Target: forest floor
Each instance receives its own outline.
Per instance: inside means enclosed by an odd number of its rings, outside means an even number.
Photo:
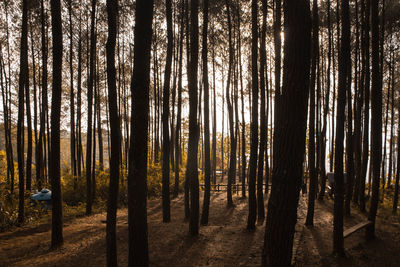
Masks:
[[[188,236],[188,223],[184,221],[183,197],[171,200],[171,223],[162,223],[161,201],[157,199],[148,201],[149,254],[151,266],[260,266],[265,224],[258,224],[254,233],[245,230],[248,211],[247,199],[242,199],[238,196],[234,197],[235,208],[226,208],[226,193],[212,192],[211,199],[209,226],[200,226],[200,234],[196,238]],[[106,257],[105,234],[106,212],[90,216],[70,219],[64,222],[64,246],[56,250],[50,250],[51,227],[49,223],[20,227],[0,234],[0,266],[105,266]],[[293,263],[297,266],[400,266],[400,224],[395,222],[381,226],[378,218],[377,233],[378,238],[366,243],[362,230],[345,240],[346,258],[342,259],[332,256],[332,217],[333,206],[332,201],[316,202],[315,225],[312,229],[304,226],[306,210],[306,199],[301,195],[293,251]],[[118,261],[120,266],[127,266],[128,238],[127,208],[118,210]],[[361,214],[356,213],[345,221],[345,228],[359,223]]]
[[[333,199],[326,199],[323,201],[316,201],[313,227],[304,227],[300,239],[296,260],[296,266],[369,266],[373,267],[380,266],[400,266],[400,220],[399,216],[392,216],[387,214],[380,209],[378,212],[376,224],[376,238],[366,242],[365,233],[365,228],[358,231],[344,239],[345,257],[340,257],[333,255]],[[367,220],[367,214],[361,213],[357,206],[352,206],[351,212],[351,216],[344,218],[344,230]]]

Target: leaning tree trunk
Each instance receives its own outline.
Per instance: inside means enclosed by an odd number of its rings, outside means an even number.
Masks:
[[[292,255],[293,240],[297,218],[297,210],[302,174],[305,149],[307,114],[307,107],[309,87],[311,28],[310,8],[308,0],[286,0],[284,7],[284,30],[287,34],[285,35],[283,81],[282,90],[278,104],[275,108],[276,112],[274,139],[274,158],[272,178],[272,188],[268,204],[265,236],[262,259],[262,266],[290,266]]]

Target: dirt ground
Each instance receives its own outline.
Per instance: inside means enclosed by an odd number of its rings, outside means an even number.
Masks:
[[[382,266],[400,266],[400,224],[399,217],[385,218],[378,213],[376,227],[376,238],[370,241],[366,241],[365,236],[365,230],[362,229],[348,237],[344,239],[345,254],[344,258],[332,255],[333,247],[333,201],[329,199],[324,201],[316,201],[314,227],[304,227],[301,236],[296,261],[296,266],[369,266],[373,267]],[[353,206],[351,211],[352,215],[344,219],[344,228],[345,230],[366,220],[367,214],[363,214],[358,211],[357,207]]]
[[[172,221],[168,223],[162,223],[161,200],[152,200],[148,202],[148,216],[150,260],[151,266],[260,266],[265,224],[259,224],[254,232],[250,232],[245,229],[248,211],[247,200],[234,197],[235,207],[230,209],[226,208],[226,194],[213,192],[211,198],[209,226],[201,226],[199,236],[195,238],[188,236],[188,223],[183,220],[183,197],[172,200],[171,205],[171,215]],[[105,238],[105,224],[106,214],[102,213],[91,216],[73,219],[64,223],[64,246],[57,250],[49,250],[50,240],[50,224],[44,224],[36,226],[27,226],[0,234],[0,266],[105,266],[106,257]],[[377,231],[378,239],[366,243],[362,230],[345,240],[347,259],[340,259],[332,256],[332,214],[333,206],[331,201],[316,202],[315,225],[312,229],[304,226],[304,222],[306,211],[306,199],[301,196],[293,252],[293,264],[297,266],[400,266],[400,237],[399,224],[393,223],[382,228],[378,224]],[[127,209],[120,209],[118,213],[118,260],[120,266],[127,266],[128,240]],[[360,214],[345,220],[345,228],[357,223],[360,219]]]

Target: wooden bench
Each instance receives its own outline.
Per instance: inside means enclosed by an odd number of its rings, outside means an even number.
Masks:
[[[364,221],[348,229],[343,232],[343,237],[345,238],[360,230],[361,229],[366,228],[368,226],[372,225],[372,222],[370,221]]]
[[[211,191],[227,191],[228,184],[211,184]],[[237,184],[232,184],[232,190],[235,191],[240,191],[242,186],[242,184],[240,183],[235,183]],[[205,188],[205,184],[201,183],[200,185],[199,183],[199,187],[204,190]],[[249,187],[248,186],[248,184],[245,184],[245,188]],[[267,186],[265,185],[267,184],[263,184],[263,187]],[[271,186],[270,184],[269,186]]]

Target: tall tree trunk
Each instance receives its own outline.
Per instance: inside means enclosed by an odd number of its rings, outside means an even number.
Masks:
[[[216,154],[217,148],[217,142],[216,115],[217,104],[216,103],[216,81],[215,56],[215,42],[213,38],[212,40],[212,63],[213,83],[213,118],[212,147],[212,180],[213,184],[216,184],[216,180],[217,158]],[[212,24],[212,34],[214,37],[214,24]]]
[[[257,189],[257,216],[259,222],[263,222],[265,217],[264,202],[263,192],[264,174],[264,156],[266,148],[267,130],[265,108],[266,110],[266,96],[265,98],[266,84],[265,74],[266,56],[266,25],[267,9],[267,5],[266,1],[262,1],[262,24],[260,46],[260,68],[259,72],[260,82],[261,101],[260,110],[260,142],[258,157]]]
[[[393,74],[394,69],[393,64],[394,66],[394,61],[393,63],[394,58],[393,51],[391,54],[391,60],[389,66],[390,75],[391,79],[390,80],[392,84],[392,86],[389,85],[388,88],[390,87],[391,89],[391,128],[390,141],[389,162],[388,177],[387,186],[391,188],[391,185],[392,175],[394,171],[393,160],[393,149],[394,143],[393,145],[394,127],[394,121],[395,113],[394,108],[395,104],[394,91],[394,72]]]
[[[198,89],[197,87],[198,79],[197,79],[198,63],[198,0],[191,0],[190,5],[190,58],[188,74],[189,100],[189,134],[188,153],[186,173],[187,179],[190,179],[190,210],[189,233],[193,236],[197,236],[199,231],[199,188],[197,158],[198,151],[199,129],[197,118],[198,97],[197,93]]]
[[[229,165],[227,187],[227,203],[228,207],[233,206],[232,193],[232,183],[235,178],[236,168],[236,150],[237,144],[234,132],[234,126],[233,101],[231,98],[231,94],[230,89],[232,72],[233,68],[233,60],[234,54],[232,40],[232,28],[230,8],[230,4],[228,0],[226,2],[228,23],[229,55],[229,59],[228,74],[226,86],[226,96],[225,94],[228,109],[228,113],[230,136],[230,152]]]
[[[281,53],[282,42],[281,38],[282,12],[282,5],[281,0],[274,0],[275,6],[274,5],[275,10],[273,27],[274,29],[274,40],[275,62],[275,67],[274,71],[275,75],[275,100],[274,105],[276,108],[279,104],[279,101],[281,93],[281,62],[282,58]],[[273,150],[273,146],[271,145],[272,150],[271,157],[271,162],[273,165],[273,155],[275,154]],[[274,114],[274,125],[276,121],[276,111]],[[270,167],[273,168],[273,166]]]
[[[29,71],[27,72],[28,77],[26,78],[25,93],[26,114],[27,124],[27,138],[28,136],[27,145],[27,149],[26,168],[26,189],[29,193],[31,189],[32,177],[31,172],[32,174],[32,128],[31,107],[30,100],[29,79]],[[28,58],[27,61],[28,63]]]
[[[399,187],[400,169],[400,138],[397,138],[397,166],[395,178],[395,186],[394,190],[393,203],[392,212],[393,214],[397,214],[398,205],[399,191]],[[400,136],[400,127],[398,127],[397,136]],[[400,115],[400,108],[398,108],[398,112]],[[398,103],[400,104],[400,98]]]
[[[36,162],[37,160],[36,169],[36,175],[38,182],[38,189],[41,189],[44,178],[43,174],[46,167],[45,158],[43,158],[43,147],[46,147],[45,136],[45,111],[47,107],[47,57],[46,34],[46,22],[45,24],[46,19],[44,11],[44,0],[41,0],[41,39],[42,61],[42,85],[41,83],[42,91],[42,106],[40,114],[39,142],[36,147],[37,153]]]
[[[81,11],[79,14],[79,18],[78,45],[78,67],[77,72],[78,70],[77,85],[77,143],[76,141],[77,148],[76,150],[77,154],[76,158],[77,166],[77,174],[80,178],[81,177],[81,173],[82,167],[81,160],[83,157],[82,145],[81,124],[82,126],[81,119],[81,105],[82,83],[81,78],[82,80],[82,48],[81,25]]]
[[[170,191],[169,186],[170,180],[169,176],[170,166],[170,147],[169,126],[168,122],[169,114],[169,104],[170,84],[171,68],[173,48],[172,16],[172,7],[171,0],[166,0],[166,9],[167,31],[167,52],[165,70],[164,78],[163,99],[163,111],[162,115],[163,133],[163,150],[162,173],[162,194],[163,216],[163,222],[170,222]]]
[[[187,70],[187,77],[189,80],[189,71],[188,71],[191,67],[190,62],[191,57],[190,56],[190,33],[189,12],[189,0],[184,0],[185,2],[185,16],[186,28],[185,26],[186,34],[186,50]],[[185,175],[184,193],[185,213],[185,220],[189,220],[190,214],[190,181],[191,177],[189,175]],[[195,158],[193,159],[197,161],[197,153]],[[189,148],[187,152],[188,154],[189,157]],[[190,133],[190,128],[189,131]]]
[[[32,66],[32,81],[33,85],[34,111],[34,132],[35,152],[35,164],[36,166],[38,161],[37,154],[37,146],[38,142],[37,135],[37,98],[36,69],[35,57],[34,48],[34,41],[32,25],[32,21],[31,19],[30,25],[31,25],[30,29],[31,35],[31,46]],[[27,182],[27,190],[29,187],[29,191],[31,189],[31,185],[30,184],[28,188],[28,179]],[[41,176],[36,176],[36,185],[38,181],[38,179]],[[5,124],[6,126],[6,121]]]
[[[148,240],[147,219],[147,165],[148,153],[147,144],[148,140],[149,98],[150,58],[150,53],[152,33],[153,5],[153,0],[136,0],[134,40],[134,66],[131,84],[132,101],[130,146],[129,157],[128,188],[129,255],[129,266],[149,266]]]
[[[7,168],[10,175],[10,190],[12,194],[14,191],[14,167],[13,150],[11,134],[11,125],[12,127],[11,119],[11,115],[12,111],[11,106],[11,71],[10,48],[10,39],[9,35],[8,14],[8,5],[6,1],[5,3],[6,27],[7,47],[7,62],[8,72],[8,76],[9,77],[5,77],[6,84],[5,86],[8,92],[6,92],[6,97],[8,100],[8,105],[6,100],[7,110],[7,114],[8,126],[7,130],[8,134],[8,147],[7,154],[9,163]],[[6,76],[6,72],[4,70],[4,75]]]
[[[51,0],[52,33],[53,59],[52,99],[51,112],[51,160],[50,171],[52,194],[52,233],[51,244],[52,248],[61,246],[63,242],[63,236],[62,229],[63,225],[62,218],[62,201],[60,175],[60,117],[61,109],[62,77],[62,62],[63,48],[62,31],[61,8],[60,0]]]
[[[372,36],[372,76],[371,99],[371,140],[373,171],[372,191],[371,204],[368,219],[373,223],[367,228],[366,235],[368,239],[374,238],[375,234],[375,222],[379,201],[380,165],[382,156],[381,152],[382,148],[382,76],[380,75],[379,62],[379,31],[378,0],[371,0],[371,14]]]
[[[364,76],[360,71],[361,68],[359,67],[361,55],[360,54],[359,22],[358,9],[358,0],[356,0],[355,4],[356,28],[356,41],[355,62],[354,67],[355,71],[354,86],[356,92],[355,96],[354,125],[354,130],[355,166],[355,175],[354,188],[352,196],[353,197],[353,201],[358,202],[360,185],[361,181],[361,167],[362,163],[361,159],[362,153],[361,147],[362,143],[361,126],[361,118],[363,103],[363,97],[364,93],[363,86],[363,80]]]
[[[345,113],[346,99],[346,93],[349,82],[349,74],[351,70],[349,66],[350,62],[350,31],[349,8],[349,0],[342,0],[341,13],[342,30],[339,57],[339,70],[338,93],[338,101],[336,119],[336,129],[335,152],[335,181],[334,186],[335,190],[334,207],[334,218],[333,241],[333,252],[339,255],[344,255],[343,238],[343,217],[344,195],[343,157],[344,145],[343,146],[344,134]]]
[[[73,39],[72,16],[72,0],[69,0],[68,4],[69,18],[70,43],[69,59],[70,73],[70,125],[71,129],[70,136],[70,147],[71,159],[70,157],[71,165],[71,172],[73,176],[76,176],[77,172],[76,167],[76,161],[75,150],[76,146],[75,137],[75,106],[74,97],[75,99],[74,92],[74,80],[73,69],[74,71],[73,64]]]
[[[251,12],[252,24],[251,31],[252,35],[251,40],[251,72],[252,84],[251,125],[251,144],[250,151],[249,174],[248,180],[249,204],[249,211],[247,225],[248,230],[255,230],[255,225],[257,213],[256,190],[257,155],[258,141],[258,73],[258,69],[257,65],[258,59],[258,29],[257,12],[258,14],[257,0],[252,0],[251,5]]]
[[[297,219],[297,208],[302,174],[305,149],[307,114],[307,107],[309,87],[311,32],[311,20],[308,0],[286,0],[284,6],[284,25],[285,37],[282,93],[280,97],[279,103],[276,107],[276,116],[274,138],[274,158],[272,178],[272,188],[268,204],[265,236],[262,259],[262,266],[290,266],[292,254],[292,249],[295,226]]]
[[[96,4],[96,0],[91,0],[91,15],[90,38],[90,48],[89,71],[89,76],[87,92],[88,106],[87,132],[86,151],[86,186],[87,190],[86,195],[86,214],[88,215],[92,213],[92,205],[93,201],[92,196],[93,196],[92,191],[92,136],[92,121],[93,113],[92,115],[93,103],[93,92],[95,72],[95,57],[96,59],[95,50],[96,46],[95,25]]]
[[[174,193],[174,197],[177,197],[179,193],[179,183],[180,175],[179,177],[180,165],[180,160],[181,156],[180,145],[179,139],[181,130],[181,121],[182,99],[182,73],[183,55],[184,21],[183,19],[185,10],[184,0],[181,0],[182,10],[181,8],[180,23],[179,53],[178,74],[178,94],[177,111],[177,115],[175,131],[175,176]]]
[[[18,99],[18,116],[17,139],[18,167],[19,179],[19,193],[18,220],[19,223],[23,223],[25,218],[24,213],[24,191],[25,187],[24,176],[24,90],[27,85],[27,81],[29,77],[28,70],[28,51],[27,34],[28,28],[27,24],[28,12],[28,0],[22,0],[22,18],[20,50],[20,65]]]
[[[116,38],[118,23],[118,0],[107,0],[108,28],[108,37],[106,45],[107,67],[108,102],[111,133],[111,146],[110,171],[109,194],[107,205],[107,221],[106,230],[107,252],[107,266],[117,266],[117,239],[116,232],[117,208],[119,184],[119,163],[120,159],[119,155],[120,147],[120,126],[117,103],[116,80],[115,55]]]
[[[331,71],[332,44],[331,21],[331,17],[330,8],[331,10],[330,0],[328,0],[327,3],[328,37],[328,55],[327,80],[327,85],[325,99],[323,119],[323,126],[321,134],[321,153],[322,157],[321,161],[320,180],[320,189],[318,197],[319,200],[323,200],[325,195],[326,181],[326,141],[326,133],[328,124],[327,119],[328,114],[329,110],[329,106],[331,81],[330,75]]]
[[[315,198],[317,190],[318,182],[318,175],[316,170],[315,159],[315,102],[315,91],[316,75],[317,67],[319,56],[319,26],[318,7],[317,0],[313,0],[313,13],[312,24],[313,28],[312,33],[312,54],[310,90],[309,119],[309,130],[308,153],[309,175],[310,179],[309,188],[308,204],[307,215],[305,224],[311,226],[313,225],[314,218],[314,214]]]
[[[365,210],[365,183],[367,172],[368,163],[369,147],[369,119],[370,87],[370,44],[369,39],[370,33],[370,4],[371,0],[366,0],[365,7],[365,16],[363,25],[364,35],[364,62],[365,68],[364,95],[364,123],[363,127],[364,131],[363,140],[362,171],[360,186],[359,191],[359,198],[360,210],[364,212]]]
[[[208,225],[208,220],[210,200],[211,180],[211,173],[210,150],[210,141],[209,102],[209,91],[208,68],[208,42],[207,38],[208,28],[208,0],[203,1],[203,26],[202,49],[203,78],[204,90],[204,132],[205,138],[204,142],[205,164],[205,189],[203,203],[203,207],[201,219],[201,225]]]
[[[387,136],[388,128],[387,130],[389,119],[389,115],[390,95],[390,88],[388,87],[387,91],[386,106],[386,110],[384,115],[382,116],[385,116],[384,130],[384,134],[383,155],[381,165],[382,188],[382,195],[380,200],[381,202],[382,203],[384,199],[384,194],[386,182],[385,179],[385,166],[387,162],[386,163],[387,150],[386,146],[387,142]]]

